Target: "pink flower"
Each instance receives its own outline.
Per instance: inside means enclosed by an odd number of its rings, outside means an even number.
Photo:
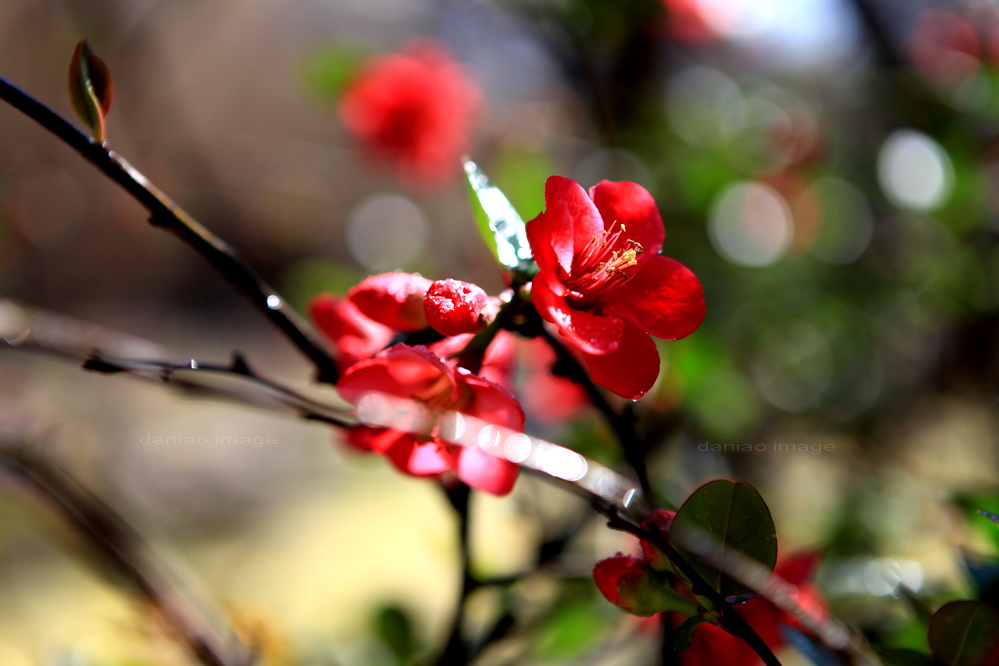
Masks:
[[[571,179],[553,176],[545,184],[546,210],[527,224],[527,235],[539,271],[533,282],[532,294],[540,316],[552,323],[571,346],[580,352],[593,381],[625,398],[638,398],[649,390],[658,376],[660,363],[657,348],[649,335],[670,340],[687,336],[699,326],[705,314],[702,286],[696,276],[680,262],[659,254],[665,237],[664,223],[650,194],[636,183],[602,181],[587,192]]]
[[[403,181],[416,187],[429,188],[439,186],[459,170],[461,156],[467,152],[474,121],[479,109],[481,95],[474,81],[465,75],[443,45],[428,40],[412,44],[403,52],[375,58],[366,65],[346,91],[339,106],[339,114],[344,125],[356,135],[368,152],[377,158],[393,163]]]
[[[494,383],[449,364],[425,347],[411,347],[399,344],[372,358],[358,362],[343,374],[337,386],[342,398],[356,405],[364,396],[375,393],[413,400],[433,411],[459,411],[487,422],[517,430],[523,430],[524,415],[518,403],[509,392]],[[423,435],[385,427],[357,426],[348,432],[348,442],[356,448],[383,454],[400,470],[411,475],[436,477],[449,472],[471,487],[497,495],[505,495],[512,489],[518,473],[518,465],[478,449],[447,443],[435,434]]]

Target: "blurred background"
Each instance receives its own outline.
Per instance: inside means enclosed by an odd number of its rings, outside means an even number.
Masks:
[[[107,125],[109,145],[238,251],[301,310],[320,290],[341,293],[367,274],[397,269],[471,281],[496,294],[503,280],[476,230],[461,177],[431,191],[400,184],[392,170],[365,157],[337,119],[336,101],[361,62],[426,35],[442,40],[481,88],[485,109],[475,128],[472,156],[529,220],[543,208],[543,179],[559,173],[588,187],[602,179],[637,181],[653,193],[667,223],[666,253],[688,265],[704,283],[709,316],[696,334],[664,345],[662,379],[638,407],[640,425],[658,444],[652,479],[665,498],[677,504],[709,477],[736,476],[755,483],[772,509],[783,549],[819,548],[826,559],[819,581],[832,606],[890,645],[918,644],[912,608],[898,600],[900,585],[921,598],[968,592],[968,558],[995,556],[998,530],[968,510],[999,505],[999,346],[999,5],[988,0],[622,0],[311,0],[305,1],[7,0],[0,4],[0,75],[72,118],[64,81],[73,45],[84,36],[113,72],[116,93]],[[325,427],[244,408],[195,401],[124,378],[85,373],[72,364],[8,349],[0,354],[0,422],[32,440],[129,518],[248,633],[265,641],[275,663],[395,663],[384,639],[386,618],[408,617],[418,644],[432,647],[446,629],[458,585],[450,511],[432,485],[397,475],[381,461],[343,453]],[[0,296],[122,332],[127,350],[162,358],[224,361],[237,349],[264,373],[304,387],[311,371],[276,332],[187,247],[148,225],[142,209],[79,157],[18,112],[0,106]],[[181,663],[135,603],[88,567],[73,536],[22,488],[0,476],[0,664]],[[584,580],[593,561],[633,545],[593,521],[574,547],[581,579],[570,595],[539,584],[524,594],[543,609],[535,635],[520,636],[532,663],[573,663],[586,650],[594,663],[616,663],[600,650],[627,621]],[[530,567],[534,538],[584,505],[531,479],[505,501],[481,498],[476,566],[497,576]],[[588,413],[554,425],[527,407],[533,431],[611,464],[621,463]]]

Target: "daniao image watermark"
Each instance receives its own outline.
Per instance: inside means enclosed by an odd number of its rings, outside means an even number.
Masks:
[[[697,450],[703,452],[728,453],[802,453],[816,455],[830,453],[836,451],[836,444],[829,442],[781,441],[773,440],[769,442],[743,442],[739,441],[727,443],[703,441],[697,445]]]
[[[163,434],[146,433],[140,437],[139,442],[145,446],[196,447],[214,446],[223,447],[246,447],[259,448],[276,445],[279,440],[277,436],[224,434],[218,433],[213,435]]]

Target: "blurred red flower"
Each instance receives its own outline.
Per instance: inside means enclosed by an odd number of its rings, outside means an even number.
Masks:
[[[467,371],[449,364],[425,347],[399,344],[370,359],[359,361],[344,373],[337,385],[341,397],[356,405],[368,394],[383,394],[414,401],[434,412],[458,411],[490,423],[521,431],[524,424],[524,414],[514,397],[504,388]],[[517,465],[476,448],[450,444],[440,439],[435,432],[428,436],[386,427],[357,426],[347,432],[348,443],[356,448],[383,454],[401,471],[416,476],[437,476],[449,472],[471,487],[497,495],[505,495],[512,489],[519,469]]]
[[[423,189],[437,187],[459,171],[461,157],[468,149],[474,122],[479,112],[481,95],[475,82],[465,74],[443,45],[429,40],[410,44],[404,51],[375,58],[368,62],[345,92],[339,106],[339,115],[345,126],[357,136],[367,151],[374,157],[394,164],[400,177],[406,184]]]
[[[320,294],[311,301],[309,310],[311,319],[319,329],[333,344],[337,367],[342,371],[362,359],[372,356],[389,344],[395,333],[393,329],[371,319],[359,310],[356,305],[349,300],[336,297],[330,294]]]
[[[651,388],[659,374],[659,354],[650,334],[663,339],[677,339],[689,335],[701,324],[705,311],[702,286],[696,276],[680,262],[659,254],[665,237],[664,223],[649,192],[635,183],[602,181],[587,192],[571,179],[555,176],[546,180],[545,211],[527,224],[527,235],[539,271],[533,282],[532,294],[539,314],[556,327],[558,331],[580,354],[594,381],[625,398],[638,398]]]

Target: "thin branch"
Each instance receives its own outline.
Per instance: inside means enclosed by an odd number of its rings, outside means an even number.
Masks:
[[[441,666],[455,666],[467,663],[470,657],[469,647],[462,634],[468,597],[476,586],[471,570],[469,505],[471,490],[467,485],[459,483],[452,487],[442,487],[454,511],[457,525],[459,553],[459,566],[461,578],[460,590],[445,647],[435,663]]]
[[[634,472],[645,497],[652,498],[653,496],[642,445],[634,426],[634,416],[631,410],[620,412],[612,406],[603,393],[590,378],[589,374],[581,364],[549,330],[540,326],[541,336],[556,354],[556,364],[573,380],[581,385],[590,401],[601,413],[615,434],[625,459]]]
[[[91,493],[69,474],[48,459],[21,446],[0,446],[0,467],[5,468],[40,498],[53,507],[72,529],[81,536],[110,571],[120,576],[153,608],[158,612],[177,639],[194,657],[207,666],[241,666],[256,663],[256,657],[238,638],[234,631],[223,623],[219,614],[208,608],[203,600],[197,599],[177,581],[144,545],[143,540],[125,519]]]
[[[63,315],[25,307],[9,300],[0,299],[0,346],[42,353],[81,363],[85,369],[111,374],[123,373],[148,381],[167,384],[193,394],[244,404],[292,412],[305,418],[343,427],[355,425],[357,421],[351,410],[315,400],[274,380],[262,376],[237,353],[229,364],[208,363],[191,359],[180,361],[169,361],[110,354],[103,350],[104,346],[148,353],[160,352],[160,348],[152,343],[125,335]]]
[[[287,305],[286,301],[245,262],[229,244],[211,232],[181,208],[124,159],[103,145],[95,143],[47,106],[0,76],[0,98],[22,112],[76,151],[125,190],[150,213],[150,223],[174,234],[198,253],[286,335],[295,347],[314,364],[319,382],[334,383],[338,376],[338,370],[331,356],[307,323]]]
[[[669,556],[670,560],[689,581],[693,592],[710,600],[714,607],[721,613],[724,626],[729,632],[745,641],[760,657],[766,666],[780,666],[780,662],[756,631],[748,623],[726,600],[720,593],[711,586],[691,564],[684,559],[666,537],[665,533],[659,530],[648,530],[620,515],[617,510],[608,510],[602,507],[595,507],[608,518],[608,527],[628,532],[652,543]]]

